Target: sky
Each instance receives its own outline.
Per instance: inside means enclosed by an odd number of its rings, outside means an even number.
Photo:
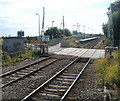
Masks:
[[[80,27],[79,26],[79,31],[83,32],[83,26],[85,26],[85,32],[88,33],[102,33],[102,24],[107,22],[108,18],[106,14],[108,10],[106,9],[108,8],[110,4],[110,0],[0,0],[0,37],[3,36],[17,36],[17,31],[23,30],[25,32],[25,36],[38,36],[38,15],[36,15],[37,12],[40,16],[40,28],[42,25],[43,11],[43,7],[45,7],[45,23],[44,21],[45,30],[46,30],[51,27],[52,27],[52,21],[54,21],[53,26],[54,27],[56,27],[61,28],[62,18],[64,15],[65,28],[67,28],[71,31],[77,29],[77,23],[79,23]],[[111,0],[111,2],[114,2],[116,0]]]

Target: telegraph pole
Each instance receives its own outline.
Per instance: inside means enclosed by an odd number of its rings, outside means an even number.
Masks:
[[[45,7],[43,7],[43,17],[42,24],[41,37],[41,43],[42,41],[42,35],[44,35],[44,25],[45,13]]]
[[[85,24],[83,27],[84,39],[85,37]]]

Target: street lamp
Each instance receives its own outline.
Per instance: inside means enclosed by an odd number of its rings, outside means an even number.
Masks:
[[[79,28],[79,23],[76,24],[77,26],[76,25],[77,29],[77,33],[79,29],[78,26]]]
[[[53,37],[53,25],[54,21],[52,21],[52,39]]]
[[[91,30],[91,34],[94,34],[92,32],[92,28]]]
[[[89,26],[88,28],[88,35],[89,33]]]
[[[73,32],[74,30],[75,24],[74,26],[73,24]]]
[[[79,25],[79,31],[80,33],[80,29],[81,25]]]
[[[83,27],[84,39],[85,37],[85,26],[83,26]]]
[[[36,15],[38,15],[38,29],[39,39],[40,37],[40,16],[37,12]],[[41,35],[41,40],[42,40],[42,36]],[[41,42],[42,42],[42,41],[41,41]]]
[[[62,23],[60,23],[60,30],[62,27]]]
[[[53,29],[53,25],[54,21],[52,21],[52,27]]]

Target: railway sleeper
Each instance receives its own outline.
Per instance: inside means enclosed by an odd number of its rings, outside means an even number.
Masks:
[[[10,81],[13,80],[19,79],[16,77],[10,77]]]
[[[75,77],[77,76],[68,75],[70,76],[62,75],[58,77],[62,78],[73,79],[77,78]]]
[[[69,78],[57,78],[57,80],[65,81],[72,82],[75,80],[72,78],[73,79]]]
[[[69,85],[73,82],[70,81],[69,82],[67,81],[62,81],[62,82],[57,80],[60,84],[60,82],[64,85]]]
[[[19,74],[18,77],[22,77],[26,74]]]
[[[60,99],[60,95],[59,97],[58,92],[57,94],[49,92],[45,93],[46,92],[42,92],[38,93],[35,97],[31,98],[34,100],[33,101],[52,101],[56,99]],[[52,100],[50,100],[50,99],[51,99]]]
[[[67,73],[63,73],[64,76],[77,76],[78,74]]]
[[[68,86],[64,86],[60,85],[49,84],[49,87],[52,88],[56,88],[63,89],[68,88]]]
[[[51,92],[63,92],[67,89],[59,89],[55,88],[57,89],[53,88],[45,88],[44,91]]]
[[[37,69],[30,68],[26,68],[27,71],[35,71]]]
[[[20,75],[24,75],[29,74],[25,72],[21,72],[23,73],[20,73]]]
[[[54,85],[65,86],[70,86],[71,83],[69,82],[70,83],[67,82],[55,81],[52,83],[50,83],[50,85]]]
[[[29,69],[24,69],[26,70],[20,70],[23,72],[28,72]]]

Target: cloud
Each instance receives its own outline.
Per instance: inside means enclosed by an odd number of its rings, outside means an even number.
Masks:
[[[10,31],[12,32],[11,33],[19,29],[22,29],[26,31],[26,33],[37,33],[38,27],[38,16],[35,15],[35,13],[39,13],[41,21],[42,21],[42,9],[44,5],[46,13],[45,16],[45,29],[46,29],[52,25],[52,21],[54,20],[54,26],[60,27],[60,23],[62,22],[62,16],[65,16],[65,23],[67,28],[73,29],[73,24],[77,23],[78,22],[82,25],[86,25],[91,26],[96,25],[95,26],[100,25],[104,20],[105,22],[106,18],[107,7],[104,6],[107,6],[109,2],[105,2],[105,0],[64,0],[0,0],[0,21],[0,25],[1,29],[4,29],[0,33],[4,33],[5,27],[7,30],[8,28],[8,32]],[[94,20],[94,22],[91,21]],[[97,27],[101,28],[99,26]],[[106,5],[103,5],[104,4]],[[98,6],[95,6],[96,5]],[[101,20],[98,20],[99,19]],[[10,29],[11,27],[11,30]]]

